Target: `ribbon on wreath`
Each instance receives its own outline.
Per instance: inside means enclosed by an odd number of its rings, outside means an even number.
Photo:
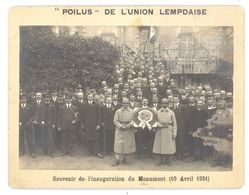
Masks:
[[[157,115],[153,109],[147,108],[140,108],[135,111],[134,120],[134,127],[138,127],[143,129],[147,127],[150,130],[155,127],[157,126]]]

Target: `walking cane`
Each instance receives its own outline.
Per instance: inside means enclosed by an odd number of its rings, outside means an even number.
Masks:
[[[105,156],[106,148],[106,137],[105,130],[105,126],[103,126],[103,137],[104,141],[103,139],[104,145],[104,152],[103,150]]]

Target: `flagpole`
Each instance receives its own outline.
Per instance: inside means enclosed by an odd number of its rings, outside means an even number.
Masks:
[[[147,43],[149,36],[150,32],[150,28],[149,28],[147,36],[145,43],[144,49],[143,53],[144,53],[147,45]]]

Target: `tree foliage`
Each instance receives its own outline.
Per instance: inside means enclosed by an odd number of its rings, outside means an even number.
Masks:
[[[80,84],[84,87],[88,86],[97,88],[101,80],[111,81],[112,77],[112,73],[115,65],[119,58],[119,52],[113,45],[97,37],[90,38],[86,38],[76,33],[72,35],[64,34],[57,35],[52,31],[52,27],[44,26],[36,26],[29,27],[25,26],[20,28],[20,83],[22,88],[29,88],[34,87],[37,89],[42,89],[54,87],[58,88],[62,88],[69,85],[74,86]]]

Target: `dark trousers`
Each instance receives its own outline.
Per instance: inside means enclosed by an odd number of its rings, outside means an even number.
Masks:
[[[57,127],[55,131],[54,132],[55,147],[60,150],[62,150],[62,132],[57,130]]]
[[[105,127],[102,127],[98,132],[98,136],[99,142],[98,140],[99,144],[99,152],[103,153],[104,155],[107,151],[106,142],[107,140],[105,139],[107,139]]]
[[[142,138],[143,134],[139,128],[135,134],[136,149],[137,156],[138,154],[139,156],[142,152],[142,141],[143,139]]]
[[[204,148],[203,141],[202,139],[198,137],[193,137],[191,134],[188,140],[188,150],[189,154],[197,160],[198,159],[202,159],[204,154]]]
[[[152,154],[153,150],[153,146],[155,137],[155,132],[153,130],[149,131],[149,128],[146,133],[147,139],[146,137],[147,143],[146,141],[147,145],[146,147],[148,148],[148,153],[151,154]]]
[[[185,129],[180,127],[178,128],[177,129],[176,145],[176,150],[177,154],[182,155],[186,153],[188,149],[187,146],[187,139],[191,139],[186,137],[186,133],[185,131],[184,133]]]
[[[149,131],[146,127],[145,129],[139,128],[135,135],[136,146],[137,154],[139,155],[143,153],[148,152],[149,148],[150,148],[151,136]]]
[[[186,152],[190,155],[192,155],[193,151],[192,152],[193,146],[193,137],[190,133],[190,132],[194,132],[198,129],[192,129],[194,128],[189,129],[189,127],[186,132],[185,139],[185,146]]]
[[[139,127],[137,134],[136,132],[135,137],[137,153],[139,155],[143,153],[151,154],[153,149],[153,145],[155,136],[155,134],[151,129],[151,131],[147,128],[144,129],[140,128]]]
[[[24,133],[24,129],[20,127],[19,132],[19,154],[24,154],[25,150],[25,146]]]
[[[31,154],[35,152],[34,147],[34,139],[33,141],[34,136],[34,132],[32,127],[27,127],[25,131],[27,143],[28,149],[30,153]]]
[[[114,128],[112,127],[104,127],[106,128],[102,128],[99,132],[99,144],[100,152],[105,153],[103,154],[108,153],[109,153],[113,152],[114,144]]]
[[[89,155],[96,155],[100,152],[99,143],[99,139],[95,139],[97,140],[86,140],[87,147],[88,149]]]
[[[76,124],[75,133],[75,142],[80,145],[82,143],[83,143],[85,138],[84,131],[81,127],[80,123],[79,122]]]
[[[73,145],[74,131],[72,129],[68,128],[67,128],[63,130],[61,134],[62,136],[62,151],[65,153],[72,153]]]
[[[54,130],[51,125],[47,125],[45,129],[46,145],[47,153],[49,154],[53,154],[55,150],[55,146],[54,135]]]
[[[33,133],[33,129],[29,126],[27,127],[22,127],[20,128],[19,137],[19,151],[20,153],[24,153],[26,151],[25,148],[25,139],[26,141],[29,153],[34,153],[34,147],[33,138],[34,134]]]
[[[34,128],[35,136],[34,135],[35,139],[35,145],[36,149],[42,149],[44,153],[45,152],[46,154],[46,146],[45,131],[44,125],[36,125],[32,128]]]
[[[110,153],[114,152],[114,142],[115,132],[113,128],[111,128],[107,130],[106,133],[106,150],[109,154]]]

